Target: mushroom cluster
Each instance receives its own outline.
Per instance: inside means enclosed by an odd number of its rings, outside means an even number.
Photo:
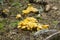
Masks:
[[[23,20],[18,23],[18,27],[17,28],[25,29],[30,30],[39,30],[44,29],[48,29],[49,25],[45,25],[38,23],[38,21],[33,17],[27,17],[27,18]]]
[[[23,15],[24,13],[25,15],[30,13],[31,12],[36,13],[34,12],[38,12],[38,9],[33,7],[31,4],[28,4],[28,7],[24,10],[22,11]]]

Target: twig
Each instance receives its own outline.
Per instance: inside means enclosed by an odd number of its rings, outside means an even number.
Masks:
[[[43,40],[49,40],[58,35],[59,33],[60,35],[60,30],[59,32],[53,33],[53,34],[49,36],[45,39]]]
[[[37,37],[39,36],[37,35],[41,35],[49,32],[53,33],[58,32],[58,31],[54,29],[48,30],[49,29],[45,30],[40,30],[34,33],[34,36]]]

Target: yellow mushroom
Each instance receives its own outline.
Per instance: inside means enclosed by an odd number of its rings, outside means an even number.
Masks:
[[[38,9],[33,7],[31,4],[28,4],[28,8],[27,6],[26,10],[23,10],[22,13],[25,14],[25,15],[30,13],[31,12],[35,12],[33,13],[38,12]]]
[[[28,4],[28,6],[31,6],[31,4]]]
[[[4,9],[3,11],[4,13],[9,12],[9,9]]]
[[[29,27],[27,27],[27,30],[31,30],[31,28]]]
[[[31,7],[31,11],[35,13],[36,12],[38,12],[38,9],[33,7]]]
[[[42,29],[48,29],[49,25],[44,25],[43,24]]]
[[[27,26],[22,26],[21,29],[25,29],[26,27]]]
[[[16,19],[21,18],[21,16],[22,15],[18,14],[16,15]]]
[[[37,28],[37,31],[41,30],[41,28]]]
[[[31,12],[28,10],[24,10],[21,12],[25,15],[26,15]]]

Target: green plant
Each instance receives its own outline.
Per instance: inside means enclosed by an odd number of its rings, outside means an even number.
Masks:
[[[13,5],[11,6],[22,6],[21,3],[17,2],[15,2],[11,4]]]
[[[0,28],[1,30],[4,26],[4,24],[2,23],[0,23]]]
[[[58,23],[58,21],[53,21],[53,24],[57,25]]]
[[[11,21],[10,26],[15,27],[16,27],[19,21],[14,21],[16,22],[12,22]]]

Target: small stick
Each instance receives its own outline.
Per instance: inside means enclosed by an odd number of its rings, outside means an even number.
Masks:
[[[45,39],[43,40],[47,40],[51,39],[59,34],[60,34],[60,30],[59,32],[53,33],[53,34],[49,36]]]
[[[49,29],[45,30],[40,30],[34,33],[34,36],[37,37],[39,36],[37,35],[39,35],[50,32],[53,33],[58,32],[58,30],[53,29],[47,30]]]

